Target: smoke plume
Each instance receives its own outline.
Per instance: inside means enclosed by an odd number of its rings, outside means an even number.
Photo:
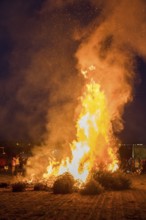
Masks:
[[[119,1],[83,0],[58,0],[34,1],[32,0],[28,3],[18,0],[13,4],[9,1],[3,5],[3,20],[1,20],[1,25],[4,29],[5,34],[13,44],[12,48],[9,48],[9,74],[8,78],[1,81],[1,88],[4,88],[4,103],[0,106],[1,112],[0,120],[3,125],[3,135],[6,130],[10,131],[8,136],[10,139],[24,138],[43,143],[33,151],[34,156],[30,161],[39,171],[45,167],[41,159],[45,156],[44,163],[46,164],[52,150],[55,156],[59,157],[68,155],[70,151],[69,144],[75,137],[76,133],[75,124],[76,119],[79,113],[79,98],[82,94],[86,81],[80,73],[81,70],[87,70],[89,76],[101,85],[101,89],[106,95],[114,133],[120,132],[123,128],[123,124],[122,115],[124,111],[125,104],[132,100],[133,88],[135,77],[135,55],[140,55],[146,58],[146,46],[145,42],[146,30],[146,5],[145,0],[123,0]],[[96,69],[92,71],[88,68],[93,65]],[[15,129],[12,128],[15,123]]]
[[[118,2],[116,1],[104,1],[92,0],[87,2],[81,1],[51,1],[51,3],[47,2],[49,9],[55,10],[55,8],[64,8],[68,10],[74,9],[74,11],[69,11],[70,17],[74,22],[73,31],[73,38],[78,44],[78,48],[75,52],[75,56],[77,59],[77,63],[76,67],[80,73],[81,70],[88,71],[88,76],[101,85],[101,88],[104,92],[107,98],[108,106],[113,126],[113,130],[115,133],[120,132],[123,128],[123,122],[122,117],[125,105],[132,100],[134,81],[136,77],[134,72],[135,68],[135,55],[138,54],[145,57],[146,53],[145,43],[146,29],[146,22],[145,14],[146,6],[144,1],[135,0],[131,3],[130,1],[126,0]],[[51,140],[54,139],[52,143],[54,143],[59,140],[66,140],[70,132],[70,124],[66,127],[66,117],[73,106],[70,103],[70,107],[63,104],[58,113],[56,106],[53,113],[50,108],[48,112],[49,120],[48,127],[50,132],[46,140],[47,145],[44,149],[45,153]],[[68,89],[63,85],[63,98],[69,89],[70,84],[67,85]],[[90,71],[89,66],[93,66],[96,68],[92,71]],[[90,12],[85,15],[91,19],[85,18],[85,17],[84,11]],[[71,98],[74,89],[72,88],[70,96]],[[59,99],[55,101],[59,104]],[[58,92],[57,97],[58,99]]]

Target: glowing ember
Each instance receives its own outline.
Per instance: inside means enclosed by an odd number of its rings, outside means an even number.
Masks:
[[[84,94],[81,98],[81,110],[76,124],[77,130],[76,141],[73,141],[71,145],[70,144],[72,155],[72,159],[67,158],[59,163],[55,160],[51,161],[47,169],[47,174],[44,174],[44,178],[45,177],[57,176],[65,172],[69,172],[73,175],[75,179],[79,179],[85,182],[89,174],[92,170],[100,168],[101,163],[104,168],[108,170],[115,171],[118,167],[118,162],[116,158],[116,154],[113,149],[114,145],[114,139],[112,133],[112,129],[110,117],[108,110],[106,98],[104,92],[102,92],[99,85],[94,80],[90,80],[90,82],[86,85]],[[95,68],[93,65],[88,68],[92,72]],[[82,74],[87,78],[86,74],[89,71],[82,71]]]

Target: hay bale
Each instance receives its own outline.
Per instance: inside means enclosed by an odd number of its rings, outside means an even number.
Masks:
[[[34,191],[47,191],[48,189],[47,185],[46,185],[42,183],[36,183],[34,186]]]
[[[99,171],[95,173],[93,177],[94,177],[94,179],[98,182],[106,189],[111,189],[113,184],[113,177],[111,172],[105,171]]]
[[[63,194],[72,193],[73,191],[74,179],[72,175],[68,173],[64,173],[63,175],[58,176],[58,177],[54,183],[53,186],[53,190],[54,194]]]
[[[80,191],[81,194],[86,195],[96,195],[102,193],[104,189],[101,185],[102,184],[100,184],[96,181],[94,179],[90,179],[83,187]]]
[[[113,173],[113,182],[112,189],[115,190],[125,190],[130,188],[132,184],[130,179],[128,178],[126,174],[119,172],[115,172],[117,173]]]
[[[24,192],[26,189],[26,183],[22,182],[17,182],[13,184],[12,185],[12,192]]]
[[[6,188],[10,185],[8,183],[4,182],[0,182],[0,188]]]
[[[126,176],[127,175],[119,171],[113,173],[108,171],[100,171],[94,174],[94,179],[100,183],[105,189],[110,190],[120,190],[129,189],[131,186],[131,180]]]

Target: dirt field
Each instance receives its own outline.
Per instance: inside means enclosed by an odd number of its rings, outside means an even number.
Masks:
[[[131,176],[133,184],[132,189],[124,191],[114,191],[105,192],[99,195],[93,196],[84,196],[77,193],[66,195],[55,195],[49,192],[41,191],[29,191],[16,193],[12,192],[10,188],[6,189],[0,187],[0,220],[4,220],[8,219],[10,220],[25,219],[30,220],[28,219],[59,220],[111,220],[119,220],[123,219],[140,220],[146,220],[146,175],[141,175],[139,176]],[[7,177],[0,177],[0,182],[4,181]],[[6,180],[11,181],[11,176]]]

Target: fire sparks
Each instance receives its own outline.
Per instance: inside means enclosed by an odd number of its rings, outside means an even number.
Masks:
[[[55,161],[51,161],[47,169],[47,174],[44,174],[44,178],[45,177],[57,176],[65,172],[69,172],[73,175],[75,179],[78,179],[85,182],[87,178],[91,171],[97,169],[102,164],[104,168],[108,170],[115,171],[118,167],[118,162],[112,145],[114,145],[112,135],[110,116],[108,110],[106,98],[104,93],[101,89],[99,84],[98,84],[92,79],[87,84],[83,95],[81,98],[81,107],[80,114],[77,121],[76,126],[77,129],[76,140],[71,143],[70,146],[72,155],[71,159],[67,158],[59,163]],[[95,70],[95,66],[91,66],[88,68],[90,72],[91,71]],[[83,75],[86,75],[88,71],[82,71]]]

